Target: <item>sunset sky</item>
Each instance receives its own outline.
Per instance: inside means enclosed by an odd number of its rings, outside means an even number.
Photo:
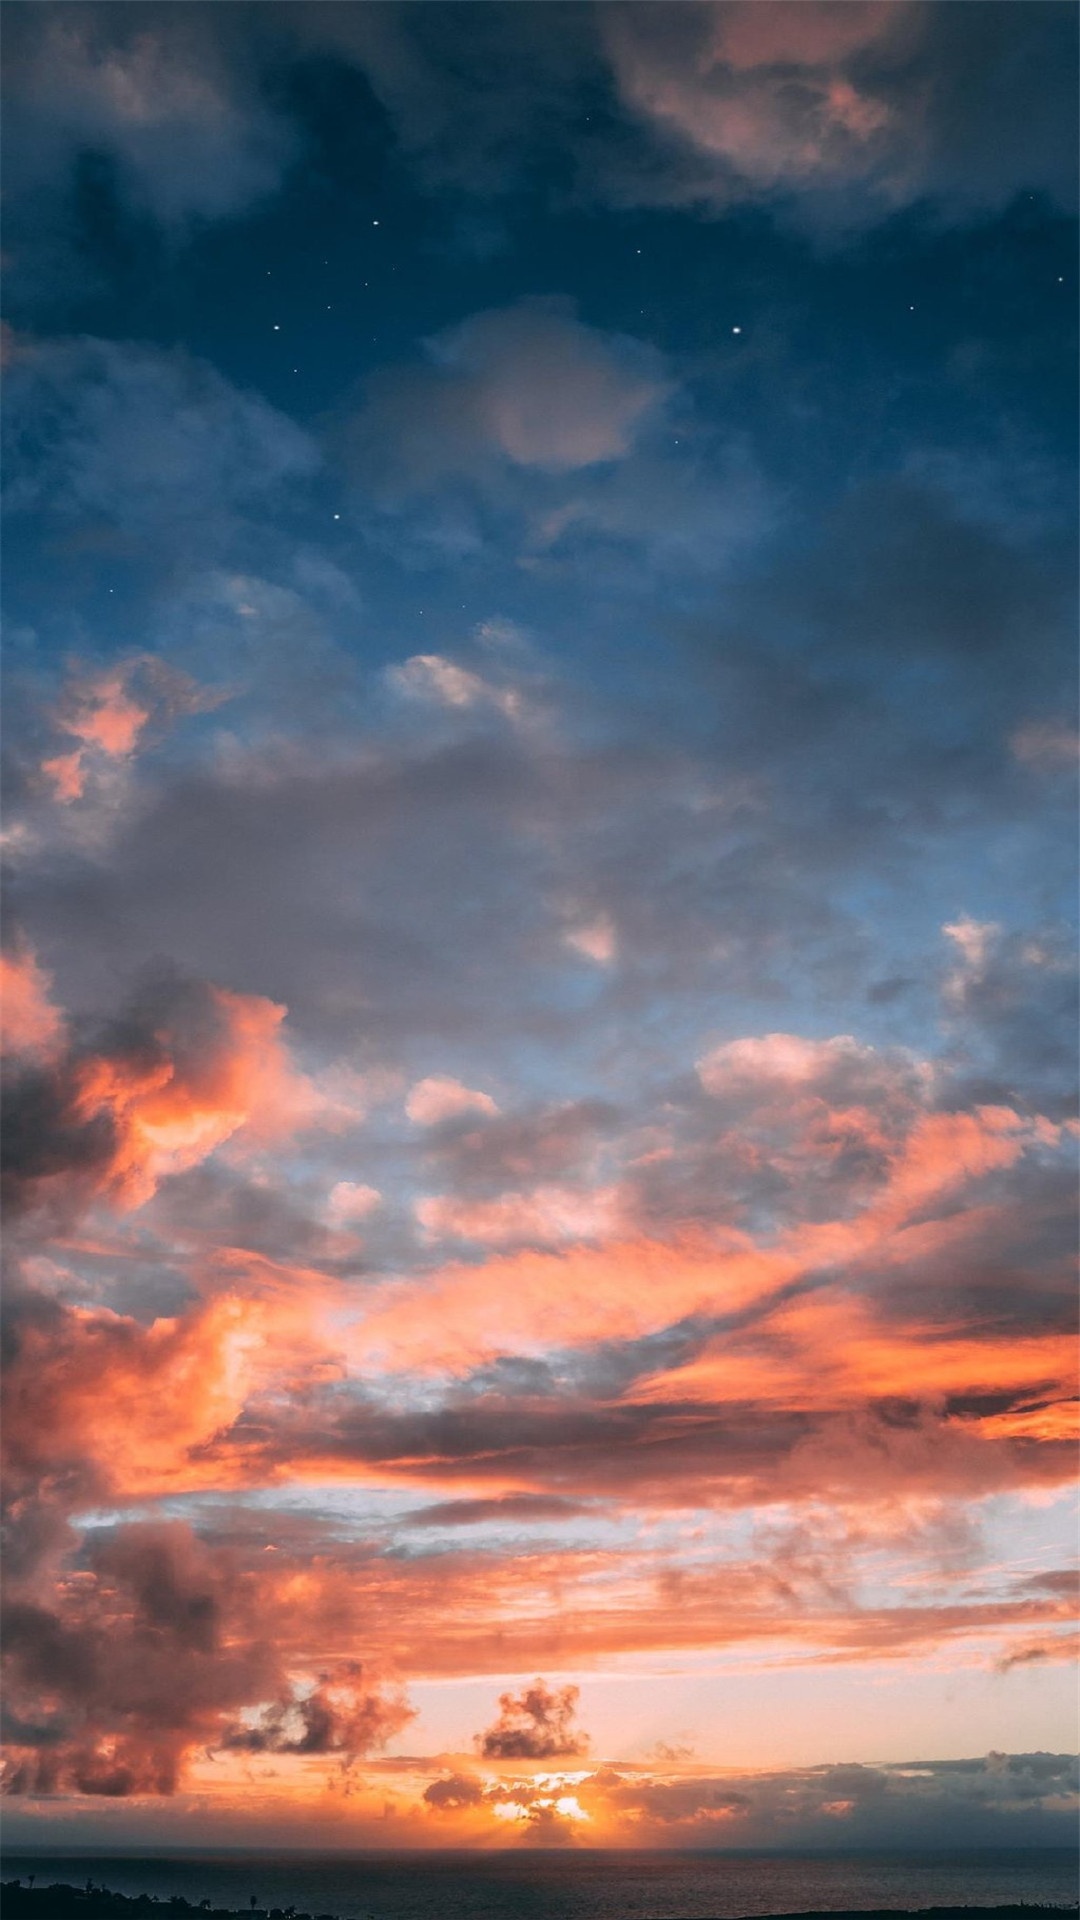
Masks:
[[[1068,4],[678,0],[673,4],[14,4],[6,12],[6,1391],[7,1844],[839,1846],[1067,1842],[1074,1832],[1075,1255],[1075,10]]]

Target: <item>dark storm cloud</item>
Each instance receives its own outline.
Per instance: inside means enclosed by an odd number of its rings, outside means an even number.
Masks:
[[[581,1756],[589,1747],[589,1738],[575,1723],[579,1688],[572,1686],[554,1690],[539,1678],[517,1696],[507,1692],[499,1696],[499,1718],[475,1738],[478,1751],[486,1758],[511,1759],[546,1759]]]

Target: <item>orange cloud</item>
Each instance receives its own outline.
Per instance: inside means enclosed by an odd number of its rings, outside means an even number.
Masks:
[[[167,978],[149,983],[138,1001],[95,1050],[73,1051],[55,1062],[46,1080],[16,1084],[12,1094],[13,1123],[20,1133],[20,1152],[12,1180],[12,1198],[34,1204],[64,1185],[85,1195],[104,1195],[121,1210],[143,1206],[165,1177],[193,1167],[242,1130],[250,1141],[280,1140],[298,1128],[318,1123],[341,1124],[342,1105],[293,1066],[281,1032],[286,1009],[258,995],[243,995],[198,982]]]
[[[457,1372],[504,1353],[523,1353],[640,1337],[694,1314],[727,1314],[764,1300],[787,1284],[821,1267],[874,1258],[896,1261],[909,1218],[987,1174],[1010,1168],[1032,1148],[1059,1143],[1062,1131],[1044,1120],[1026,1120],[1009,1109],[985,1107],[972,1114],[930,1114],[919,1119],[889,1155],[883,1187],[854,1218],[805,1224],[764,1246],[735,1233],[682,1233],[667,1242],[622,1237],[594,1250],[579,1244],[558,1255],[528,1251],[495,1257],[480,1265],[451,1265],[422,1279],[395,1282],[381,1288],[355,1336],[355,1354],[388,1367]],[[465,1232],[496,1243],[513,1229],[551,1225],[550,1208],[540,1215],[536,1195],[480,1203],[425,1201],[424,1223],[433,1230]],[[594,1232],[615,1200],[609,1195],[576,1197],[575,1204]],[[924,1237],[957,1232],[956,1222],[924,1229]],[[841,1116],[848,1135],[859,1126],[857,1110]]]
[[[280,1286],[271,1292],[237,1283],[183,1314],[155,1319],[148,1326],[103,1308],[60,1308],[21,1329],[18,1354],[9,1374],[5,1450],[9,1470],[19,1481],[51,1478],[77,1467],[78,1479],[111,1498],[136,1498],[176,1490],[243,1483],[245,1471],[216,1442],[234,1426],[247,1406],[267,1391],[326,1378],[336,1365],[315,1322],[326,1296]]]

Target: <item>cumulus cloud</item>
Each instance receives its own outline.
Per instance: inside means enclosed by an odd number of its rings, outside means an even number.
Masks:
[[[47,1606],[15,1596],[5,1608],[5,1659],[9,1684],[5,1792],[13,1795],[71,1793],[111,1797],[176,1792],[196,1747],[301,1755],[342,1754],[346,1759],[385,1744],[411,1717],[401,1692],[371,1685],[351,1661],[308,1682],[287,1679],[280,1640],[269,1630],[265,1609],[275,1609],[275,1576],[249,1567],[229,1548],[209,1547],[181,1522],[146,1522],[109,1529],[94,1543],[82,1584]]]
[[[400,1694],[373,1689],[365,1683],[361,1665],[347,1662],[338,1671],[321,1673],[309,1690],[294,1689],[288,1698],[262,1708],[245,1724],[227,1730],[221,1742],[222,1748],[253,1752],[291,1753],[300,1755],[338,1753],[353,1757],[383,1747],[414,1715]]]
[[[589,1746],[588,1736],[574,1724],[580,1689],[572,1686],[554,1690],[539,1678],[519,1695],[505,1693],[499,1696],[500,1713],[496,1721],[475,1738],[478,1750],[486,1758],[509,1759],[533,1759],[566,1758],[583,1754]]]
[[[425,1804],[436,1811],[456,1810],[480,1805],[484,1799],[484,1784],[473,1775],[452,1774],[431,1782],[425,1790],[423,1797]]]
[[[74,1042],[54,1060],[28,1066],[6,1086],[5,1175],[10,1204],[17,1209],[106,1195],[123,1207],[141,1207],[164,1177],[196,1165],[242,1128],[276,1131],[316,1121],[329,1104],[290,1062],[279,1032],[286,1010],[259,996],[239,995],[164,971],[147,978],[128,1011],[107,1028],[95,1046]]]
[[[364,1218],[380,1205],[382,1197],[378,1189],[365,1183],[346,1181],[338,1181],[332,1188],[328,1197],[327,1212],[333,1221],[340,1224]]]
[[[672,390],[662,355],[640,340],[591,328],[577,318],[571,301],[531,298],[511,306],[477,313],[428,341],[423,364],[374,376],[366,405],[353,424],[353,444],[357,457],[369,466],[393,460],[390,483],[425,490],[456,472],[481,477],[504,465],[558,476],[625,458],[646,421]]]

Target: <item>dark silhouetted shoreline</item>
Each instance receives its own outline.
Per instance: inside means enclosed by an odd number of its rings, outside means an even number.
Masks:
[[[129,1897],[88,1881],[82,1888],[60,1883],[34,1887],[15,1879],[2,1882],[3,1920],[146,1920],[150,1914],[167,1914],[174,1920],[268,1920],[336,1920],[335,1915],[302,1913],[294,1906],[261,1908],[253,1902],[240,1911],[214,1906],[209,1899],[193,1902],[178,1894],[165,1898],[146,1893]],[[753,1920],[1052,1920],[1067,1920],[1078,1914],[1078,1906],[1047,1903],[1018,1903],[989,1906],[939,1906],[917,1909],[806,1910],[795,1913],[755,1916]]]

